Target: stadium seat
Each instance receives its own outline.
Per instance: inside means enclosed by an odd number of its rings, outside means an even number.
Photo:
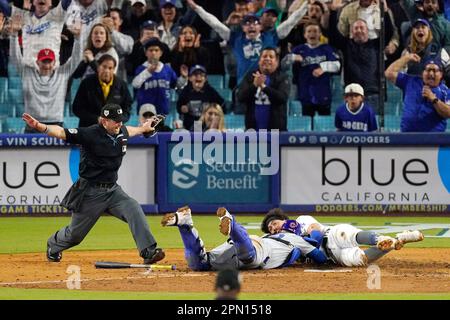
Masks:
[[[227,88],[225,88],[217,90],[218,92],[224,100],[228,102],[232,101],[232,92],[231,90]]]
[[[288,125],[288,131],[311,131],[311,117],[305,116],[289,116],[288,118],[288,122],[287,127]]]
[[[244,115],[238,114],[229,114],[225,115],[225,127],[228,129],[245,129],[245,126]]]
[[[224,87],[224,79],[222,75],[207,75],[208,83],[217,90],[225,88]]]
[[[0,103],[4,103],[7,102],[8,96],[7,91],[8,93],[8,79],[4,77],[0,77]]]
[[[300,116],[302,113],[302,106],[300,101],[296,100],[290,100],[288,104],[288,116]]]
[[[174,89],[171,89],[170,92],[170,101],[173,102],[177,102],[178,100],[178,95]]]
[[[79,118],[74,116],[68,116],[64,118],[64,127],[69,128],[77,128],[79,124]]]
[[[5,128],[6,129],[5,125],[6,119],[7,117],[3,115],[0,114],[0,133],[2,133],[6,132]]]
[[[8,88],[11,89],[18,89],[22,90],[22,79],[19,77],[9,77],[8,80]]]
[[[81,79],[72,79],[72,81],[70,89],[70,101],[72,105],[75,98],[77,92],[80,85]]]
[[[20,77],[20,74],[19,74],[17,69],[13,63],[8,63],[8,75],[9,79],[11,77]]]
[[[384,130],[388,132],[400,132],[400,126],[401,116],[397,115],[385,115],[384,118]]]
[[[21,116],[24,110],[23,99],[23,94],[22,89],[9,89],[8,92],[8,101],[11,109],[9,114],[14,117],[18,117]]]
[[[9,133],[15,133],[19,134],[24,133],[25,125],[25,123],[21,118],[17,117],[7,117],[6,120],[5,125],[4,132]]]
[[[336,131],[335,122],[335,117],[331,115],[329,116],[323,116],[317,115],[315,116],[314,117],[314,131]]]
[[[228,87],[229,83],[230,75],[226,73],[224,76],[224,88],[230,88]]]
[[[394,115],[398,116],[399,114],[399,103],[394,101],[393,102],[387,101],[384,106],[384,114],[387,115]]]
[[[139,116],[134,114],[133,113],[130,117],[129,121],[125,124],[127,125],[132,126],[138,126],[139,124]]]

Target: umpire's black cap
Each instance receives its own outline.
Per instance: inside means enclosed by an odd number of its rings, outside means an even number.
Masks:
[[[125,120],[124,116],[123,111],[120,105],[109,103],[111,104],[106,104],[101,110],[101,117],[113,120],[117,122],[121,122]]]

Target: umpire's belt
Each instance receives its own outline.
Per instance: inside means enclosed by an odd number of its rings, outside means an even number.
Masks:
[[[92,187],[102,189],[108,189],[112,188],[115,184],[116,183],[94,183],[93,182]]]

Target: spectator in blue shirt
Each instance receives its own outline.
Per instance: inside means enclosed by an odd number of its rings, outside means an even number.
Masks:
[[[335,125],[337,130],[340,131],[367,132],[376,131],[378,127],[377,126],[376,116],[372,107],[364,102],[364,91],[361,85],[353,83],[345,87],[345,103],[338,107],[335,116]]]
[[[224,40],[228,41],[229,45],[232,49],[237,61],[237,73],[238,85],[246,75],[258,69],[258,63],[261,52],[265,48],[277,46],[279,40],[287,37],[290,32],[301,18],[306,14],[307,8],[307,2],[303,3],[291,16],[277,27],[269,31],[263,32],[260,20],[258,16],[254,14],[249,14],[244,17],[241,25],[243,29],[232,30],[213,15],[205,11],[202,7],[198,5],[192,0],[187,0],[187,3],[200,17],[204,21]]]
[[[450,116],[450,93],[448,87],[442,82],[443,76],[443,68],[441,62],[437,60],[428,60],[425,64],[421,77],[417,76],[408,75],[400,71],[411,61],[416,62],[420,62],[420,57],[416,54],[411,53],[403,56],[391,64],[385,71],[386,78],[402,90],[404,95],[403,106],[403,113],[401,123],[401,132],[443,132],[446,130],[447,120]]]
[[[446,19],[450,21],[450,0],[444,0],[444,14]]]
[[[292,54],[286,55],[282,62],[283,68],[292,63],[297,64],[298,70],[296,82],[297,86],[298,98],[302,104],[302,114],[305,116],[314,116],[317,110],[319,115],[331,115],[330,109],[332,96],[331,91],[331,74],[339,72],[341,65],[336,50],[327,44],[321,44],[320,41],[322,34],[320,25],[316,22],[310,22],[304,29],[304,35],[307,43],[297,46],[292,50]]]
[[[188,80],[181,77],[177,80],[177,76],[172,68],[167,64],[163,64],[160,60],[163,53],[164,44],[157,38],[152,38],[144,44],[147,61],[137,68],[135,73],[135,77],[132,82],[132,86],[138,90],[136,94],[138,107],[138,112],[141,105],[148,103],[155,105],[158,114],[162,114],[167,115],[170,110],[170,89],[176,87],[180,88],[185,86]]]

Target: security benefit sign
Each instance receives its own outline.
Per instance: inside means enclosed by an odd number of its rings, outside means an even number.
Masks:
[[[450,147],[366,147],[362,146],[346,147],[323,147],[291,147],[282,149],[281,196],[282,204],[365,204],[434,205],[448,205],[450,201]]]
[[[246,140],[241,136],[237,138],[231,134],[224,135],[217,133],[214,140],[206,135],[196,135],[191,138],[190,134],[183,135],[181,140],[174,137],[168,145],[167,190],[167,203],[212,204],[217,203],[240,204],[266,204],[272,202],[271,189],[271,182],[273,174],[278,174],[278,159],[279,155],[278,144],[278,139],[271,145],[276,149],[272,150],[270,143],[251,138]],[[240,133],[249,137],[252,133]]]

